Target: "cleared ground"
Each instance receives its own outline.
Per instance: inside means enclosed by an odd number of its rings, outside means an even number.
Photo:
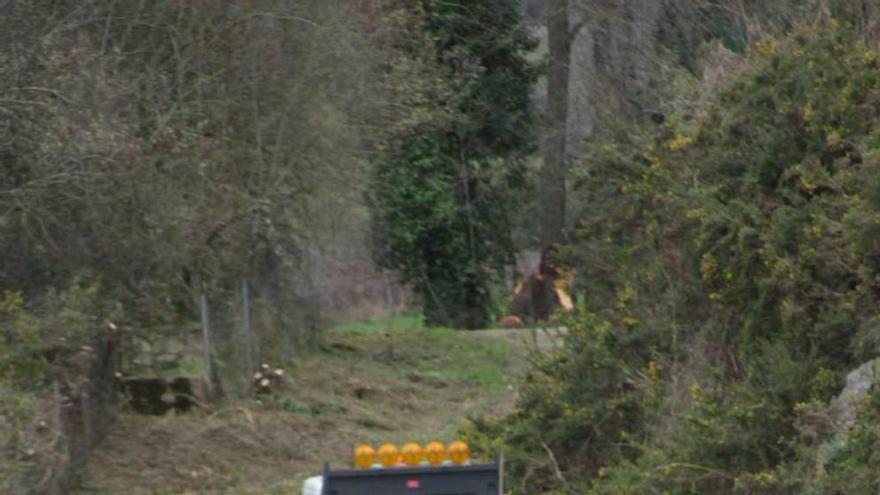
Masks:
[[[320,350],[285,366],[293,381],[285,391],[269,397],[243,399],[209,410],[175,416],[154,417],[123,413],[111,428],[109,434],[88,461],[76,494],[298,494],[303,478],[319,473],[325,459],[336,465],[349,465],[352,445],[362,442],[453,440],[469,414],[504,414],[513,404],[515,379],[525,368],[528,348],[550,349],[555,341],[544,332],[499,330],[468,332],[421,328],[414,319],[396,319],[391,321],[349,325],[327,333]]]

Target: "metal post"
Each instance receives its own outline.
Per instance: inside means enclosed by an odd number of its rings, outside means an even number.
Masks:
[[[83,432],[82,438],[83,454],[84,454],[90,449],[93,434],[92,425],[92,417],[90,403],[90,396],[87,390],[87,386],[85,384],[80,390],[79,398],[80,408],[80,413],[82,422]]]
[[[498,495],[504,495],[504,453],[502,449],[499,454],[497,462],[498,464],[499,479],[498,484]]]
[[[247,371],[248,375],[254,371],[253,342],[253,338],[251,324],[251,316],[249,290],[248,284],[246,279],[242,279],[242,296],[243,318],[243,330],[244,336]]]
[[[210,325],[207,301],[207,296],[203,293],[200,297],[200,309],[203,334],[204,361],[205,365],[205,379],[209,387],[213,386],[214,371],[212,365],[211,340],[210,335]]]

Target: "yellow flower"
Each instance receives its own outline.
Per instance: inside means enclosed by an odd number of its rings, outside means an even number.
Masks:
[[[702,394],[702,389],[698,383],[692,383],[689,388],[689,392],[691,400],[695,402],[699,400]]]
[[[706,211],[702,208],[697,208],[691,210],[687,212],[687,219],[692,220],[700,220],[706,217]]]
[[[778,44],[776,40],[770,39],[766,39],[764,40],[760,40],[756,43],[754,48],[756,52],[761,55],[772,55],[778,52]]]
[[[642,153],[642,157],[649,162],[650,168],[651,170],[655,171],[662,168],[662,163],[659,156],[657,156],[655,148],[651,145],[647,150]]]
[[[763,472],[755,473],[754,478],[758,481],[762,483],[767,483],[772,482],[775,478],[772,472],[765,471]]]
[[[656,383],[660,381],[662,369],[662,365],[652,360],[648,364],[643,371],[645,375],[651,382]]]
[[[804,189],[807,192],[811,194],[816,190],[817,186],[817,185],[802,177],[799,177],[799,181],[801,185]]]
[[[703,280],[709,280],[713,276],[715,272],[718,267],[718,261],[712,254],[706,254],[702,257],[700,269]]]
[[[693,138],[682,134],[677,134],[673,139],[666,144],[667,149],[671,151],[680,151],[685,149],[693,143]]]
[[[815,110],[812,105],[812,103],[808,103],[804,108],[803,112],[803,116],[804,120],[808,122],[812,121],[815,115]]]

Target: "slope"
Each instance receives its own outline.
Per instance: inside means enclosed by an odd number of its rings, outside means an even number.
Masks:
[[[293,383],[277,395],[234,401],[219,407],[185,415],[155,417],[121,413],[108,435],[88,461],[76,493],[118,494],[201,493],[209,494],[296,493],[303,479],[320,471],[325,459],[336,465],[348,465],[351,447],[359,442],[452,440],[469,415],[498,415],[507,412],[513,403],[515,377],[525,368],[527,349],[536,343],[543,348],[551,343],[542,333],[536,341],[530,331],[496,331],[456,332],[451,330],[421,328],[415,320],[401,319],[390,322],[351,325],[328,332],[318,350],[289,363],[287,369]]]

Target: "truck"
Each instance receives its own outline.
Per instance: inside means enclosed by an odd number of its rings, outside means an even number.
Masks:
[[[325,463],[322,475],[311,477],[305,480],[302,495],[502,495],[503,458],[499,457],[491,462],[477,463],[471,461],[469,447],[463,441],[454,441],[447,446],[439,442],[432,442],[423,447],[415,443],[407,443],[399,449],[393,444],[383,444],[377,450],[365,443],[354,448],[354,468],[332,469],[329,463]]]

